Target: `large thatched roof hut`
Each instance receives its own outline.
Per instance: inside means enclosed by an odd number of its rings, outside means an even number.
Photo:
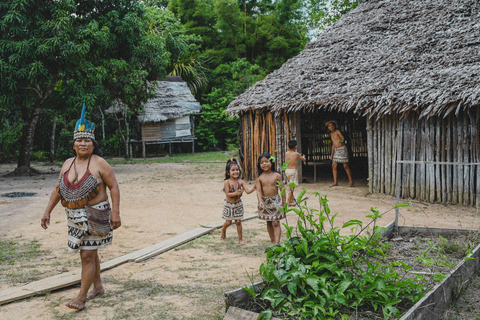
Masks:
[[[230,104],[228,111],[242,118],[240,131],[243,166],[248,178],[254,178],[256,157],[262,152],[276,150],[281,163],[288,139],[296,137],[302,150],[312,162],[323,161],[329,153],[328,137],[322,127],[324,122],[333,118],[342,122],[342,130],[348,133],[347,140],[355,161],[364,157],[370,192],[396,194],[397,186],[401,197],[419,199],[431,202],[454,203],[480,206],[480,152],[479,141],[480,107],[480,3],[476,0],[368,0],[344,16],[295,57],[286,62],[283,66],[253,86]]]
[[[143,155],[145,158],[145,145],[152,144],[169,144],[171,153],[171,145],[175,143],[191,143],[193,153],[193,147],[195,138],[194,133],[194,121],[193,116],[200,113],[201,109],[200,103],[195,99],[188,86],[180,77],[169,76],[164,81],[159,81],[155,88],[155,97],[148,100],[138,117],[141,127],[143,150]]]

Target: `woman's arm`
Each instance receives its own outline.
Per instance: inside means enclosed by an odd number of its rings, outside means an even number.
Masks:
[[[112,229],[116,229],[121,226],[121,221],[119,208],[120,206],[120,192],[117,180],[111,167],[103,158],[100,162],[100,173],[104,183],[109,188],[112,202],[112,215],[110,219],[112,227]]]
[[[53,190],[43,216],[41,220],[41,224],[42,228],[47,229],[50,223],[50,218],[51,212],[61,199],[60,194],[58,190],[58,181],[57,184]]]
[[[67,170],[69,166],[70,165],[66,163],[70,163],[72,158],[70,158],[65,161],[60,172],[56,185],[53,190],[50,196],[50,198],[46,208],[43,216],[41,220],[41,224],[42,228],[47,229],[50,223],[50,217],[51,213],[55,207],[61,199],[61,196],[59,192],[59,182],[62,176]]]

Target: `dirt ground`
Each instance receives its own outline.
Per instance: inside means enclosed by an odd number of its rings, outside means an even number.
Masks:
[[[258,269],[264,258],[263,251],[269,244],[265,223],[253,218],[243,223],[246,246],[238,246],[235,241],[236,231],[232,225],[227,232],[228,241],[222,241],[218,231],[141,263],[127,263],[102,273],[107,293],[87,303],[87,308],[79,312],[66,308],[64,303],[75,297],[78,292],[77,286],[0,306],[0,319],[222,319],[225,312],[223,293],[259,280]],[[114,244],[99,252],[104,262],[162,241],[195,228],[202,224],[221,220],[224,195],[223,191],[224,158],[218,162],[126,164],[112,166],[120,186],[122,227],[114,232]],[[52,189],[56,182],[60,168],[53,166],[37,166],[44,174],[39,177],[0,177],[0,240],[26,244],[37,241],[46,252],[26,268],[14,264],[12,271],[1,271],[0,290],[64,272],[76,270],[80,267],[78,255],[66,253],[67,225],[63,208],[59,205],[52,211],[50,228],[45,231],[40,226],[40,221]],[[342,180],[339,187],[330,188],[330,177],[321,178],[317,183],[302,183],[295,192],[307,188],[308,203],[314,205],[316,201],[312,192],[318,191],[320,195],[327,195],[332,212],[340,212],[335,223],[340,224],[352,219],[364,220],[372,207],[382,212],[390,210],[379,223],[385,226],[395,219],[394,198],[386,195],[368,195],[367,181],[357,181],[354,188],[347,187],[348,181]],[[413,207],[400,209],[399,223],[405,225],[473,229],[478,229],[480,220],[477,211],[473,208],[413,202]],[[257,201],[255,193],[242,196],[246,215],[255,214]],[[35,196],[18,198],[5,197],[8,192],[33,192]],[[14,169],[14,165],[0,165],[0,176]],[[288,224],[295,223],[295,217],[288,215]],[[22,276],[14,275],[28,269],[30,273]]]

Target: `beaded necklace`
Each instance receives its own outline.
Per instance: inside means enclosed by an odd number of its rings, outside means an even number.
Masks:
[[[61,200],[62,206],[69,208],[83,208],[89,201],[97,196],[100,190],[100,186],[98,181],[93,174],[89,171],[89,167],[91,156],[88,161],[87,169],[83,176],[79,181],[71,183],[68,178],[68,174],[72,166],[75,163],[76,157],[74,159],[68,170],[61,176],[59,183],[59,192],[61,196]]]

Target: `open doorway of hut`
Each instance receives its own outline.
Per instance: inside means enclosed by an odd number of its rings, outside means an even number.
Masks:
[[[366,118],[350,113],[343,113],[320,111],[302,113],[300,117],[301,129],[300,133],[301,139],[301,152],[305,155],[307,162],[302,167],[302,172],[303,182],[310,182],[333,181],[331,154],[331,144],[330,133],[326,126],[326,122],[330,120],[334,120],[338,122],[337,127],[341,131],[344,136],[349,153],[349,166],[351,170],[355,184],[366,185],[368,182],[368,162],[367,141]],[[338,181],[339,185],[344,185],[348,184],[348,178],[343,166],[338,164]]]

